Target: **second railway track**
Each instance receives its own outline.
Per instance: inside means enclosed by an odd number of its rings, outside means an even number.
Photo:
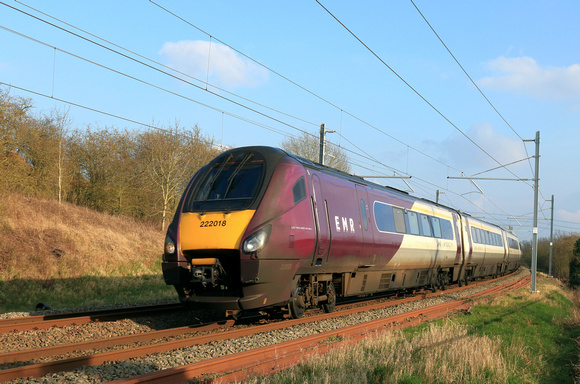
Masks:
[[[109,321],[131,316],[137,316],[146,314],[161,313],[168,311],[174,311],[183,310],[182,304],[177,303],[172,303],[168,304],[162,304],[142,306],[108,309],[43,315],[19,317],[4,319],[0,319],[0,334],[12,331],[22,331],[26,330],[47,328],[55,326],[61,326],[73,324],[84,324],[92,322]]]

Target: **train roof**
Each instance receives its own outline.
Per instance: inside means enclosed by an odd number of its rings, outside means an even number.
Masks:
[[[468,217],[472,220],[475,220],[498,228],[509,233],[509,232],[498,225],[482,220],[462,211],[428,199],[410,195],[408,192],[392,187],[383,185],[369,181],[361,177],[314,162],[306,158],[276,147],[264,146],[250,146],[237,148],[229,150],[237,150],[260,151],[267,160],[276,161],[285,156],[292,158],[308,168],[344,179],[366,186],[396,194],[404,198],[411,199],[452,211],[464,217]]]

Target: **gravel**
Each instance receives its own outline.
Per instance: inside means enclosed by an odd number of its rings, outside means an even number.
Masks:
[[[288,328],[229,340],[217,341],[163,353],[154,354],[146,357],[107,363],[101,366],[85,367],[69,372],[52,373],[40,378],[19,379],[10,383],[100,383],[191,363],[274,344],[314,334],[337,329],[441,303],[458,299],[503,283],[495,282],[432,298],[376,310],[371,310],[351,315]],[[0,336],[0,352],[33,348],[131,334],[172,327],[189,325],[194,321],[200,321],[200,313],[193,311],[152,318],[144,318],[126,319],[113,322],[96,323],[22,332],[13,332]],[[514,280],[530,272],[522,268],[517,275],[509,278]],[[11,366],[5,363],[0,369],[6,369]]]

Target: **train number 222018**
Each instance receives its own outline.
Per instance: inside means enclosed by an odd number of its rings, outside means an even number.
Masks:
[[[200,227],[213,227],[226,226],[227,223],[226,220],[211,220],[207,221],[201,221],[200,223]]]

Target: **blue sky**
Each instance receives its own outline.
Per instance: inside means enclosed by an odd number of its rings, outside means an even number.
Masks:
[[[204,133],[226,146],[265,145],[278,146],[288,136],[306,131],[317,135],[319,123],[336,132],[327,134],[328,141],[345,148],[358,175],[396,175],[413,176],[408,182],[417,196],[434,199],[439,188],[441,202],[506,227],[510,225],[523,240],[531,238],[533,203],[532,182],[475,180],[484,195],[468,180],[447,179],[459,175],[502,178],[533,178],[533,159],[488,172],[502,164],[515,162],[534,154],[534,143],[521,141],[534,138],[537,130],[541,134],[539,237],[549,237],[550,197],[555,194],[555,230],[561,233],[580,232],[580,180],[578,176],[580,136],[580,54],[576,40],[580,33],[580,2],[574,1],[364,1],[320,1],[329,12],[315,1],[282,2],[264,1],[201,1],[135,0],[90,2],[25,0],[0,2],[0,82],[12,85],[11,94],[33,98],[39,112],[68,108],[75,127],[109,127],[142,129],[142,124],[200,126]],[[492,108],[435,35],[417,8],[499,113]],[[401,180],[374,179],[379,183],[409,190]],[[356,39],[330,13],[361,40]]]

